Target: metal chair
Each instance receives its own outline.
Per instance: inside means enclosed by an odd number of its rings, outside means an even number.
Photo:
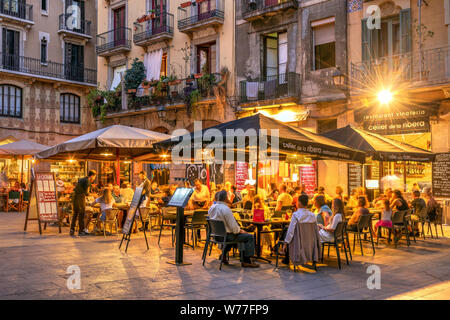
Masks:
[[[207,222],[206,216],[208,212],[204,210],[200,210],[198,211],[194,211],[191,221],[185,224],[185,228],[187,231],[187,236],[189,240],[189,230],[191,230],[192,247],[193,249],[194,250],[197,243],[199,239],[199,234],[201,230],[206,230]],[[189,245],[189,241],[187,244]]]
[[[444,238],[443,225],[442,227],[443,221],[442,223],[443,217],[443,208],[442,206],[438,206],[440,207],[436,208],[436,216],[431,223],[433,223],[435,227],[436,235],[437,240],[438,238],[438,225],[440,225],[441,233]]]
[[[176,211],[169,211],[169,208],[165,207],[166,208],[162,208],[160,230],[158,240],[158,245],[160,244],[160,240],[163,228],[168,226],[171,230],[171,234],[172,246],[174,246],[174,231],[176,227]]]
[[[356,241],[357,240],[358,240],[360,245],[361,255],[364,255],[363,250],[362,241],[370,241],[368,240],[366,238],[368,233],[370,236],[370,240],[372,246],[373,252],[373,256],[375,253],[375,248],[372,233],[372,215],[370,214],[364,214],[359,217],[359,219],[357,225],[356,224],[357,229],[355,230],[348,230],[346,227],[346,232],[349,233],[353,233],[354,236],[353,241],[353,252],[355,251]],[[364,235],[364,239],[362,239],[361,235]]]
[[[377,245],[378,245],[378,241],[381,236],[381,230],[382,228],[390,230],[389,231],[388,238],[388,242],[390,243],[392,233],[394,236],[394,240],[395,248],[397,248],[397,244],[399,239],[397,235],[399,231],[401,233],[405,232],[408,247],[410,245],[409,236],[409,232],[408,230],[405,216],[411,211],[409,210],[405,210],[403,211],[398,211],[393,214],[392,219],[392,227],[386,227],[380,226],[378,229],[377,241]]]
[[[10,190],[8,194],[7,207],[7,212],[12,209],[19,212],[21,209],[21,195],[20,191],[14,191]]]
[[[114,224],[116,228],[116,233],[118,233],[118,224],[117,217],[119,213],[120,210],[115,208],[111,209],[107,209],[105,212],[105,219],[104,221],[100,219],[99,220],[101,223],[103,228],[103,234],[105,238],[106,236],[106,224],[109,224],[110,228],[110,232],[112,235],[113,229],[112,230]]]
[[[339,269],[341,269],[341,261],[339,249],[339,245],[342,244],[345,253],[347,266],[348,264],[349,266],[349,261],[347,253],[347,249],[346,244],[345,237],[347,222],[339,222],[336,227],[334,231],[334,241],[330,241],[324,242],[322,244],[322,263],[324,260],[324,252],[325,246],[328,246],[328,258],[329,256],[329,249],[331,246],[335,247],[337,256],[338,264]],[[348,248],[350,254],[351,256],[350,248]]]
[[[424,241],[426,239],[425,228],[428,223],[428,232],[430,233],[431,237],[432,238],[433,238],[433,234],[431,225],[432,221],[429,218],[428,214],[428,210],[426,206],[418,213],[419,218],[419,222],[421,225],[421,233],[423,237]]]
[[[208,224],[207,233],[207,237],[206,239],[202,257],[202,265],[204,266],[206,258],[208,251],[208,246],[210,250],[210,255],[213,244],[222,244],[222,256],[227,245],[234,245],[239,243],[236,241],[226,241],[227,234],[224,222],[220,220],[207,219],[207,226]],[[221,258],[219,270],[221,270],[223,262]]]

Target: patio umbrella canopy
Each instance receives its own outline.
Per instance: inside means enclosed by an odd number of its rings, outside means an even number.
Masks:
[[[0,146],[0,157],[24,156],[31,156],[38,152],[43,151],[49,147],[47,146],[27,140],[20,140],[15,142],[14,142]]]
[[[434,161],[435,155],[428,151],[400,142],[369,132],[348,125],[348,126],[322,134],[323,136],[332,139],[337,142],[347,146],[353,148],[366,152],[368,155],[372,156],[374,160],[383,161],[405,161],[428,162]]]
[[[221,124],[202,130],[202,137],[206,130],[219,130],[224,137],[222,143],[219,142],[222,147],[230,147],[238,150],[237,138],[233,131],[241,129],[245,132],[250,129],[254,129],[256,133],[258,141],[260,130],[267,130],[267,135],[268,145],[270,149],[270,137],[274,130],[278,130],[279,138],[279,154],[300,154],[307,155],[315,159],[330,159],[335,160],[359,162],[363,163],[365,159],[365,153],[350,148],[340,144],[332,140],[309,131],[291,126],[261,114],[257,114],[252,116],[236,120]],[[166,140],[155,144],[155,148],[162,152],[172,149],[176,145],[183,139],[190,138],[194,143],[194,137],[200,133],[193,132],[188,135],[178,137],[172,141],[172,139]],[[234,135],[234,145],[227,144],[227,135]],[[203,147],[211,143],[208,141],[202,143]],[[246,143],[246,152],[249,152],[248,143]]]
[[[172,136],[161,133],[142,129],[120,125],[114,125],[112,126],[100,129],[75,138],[49,148],[36,154],[36,157],[41,159],[58,160],[76,159],[81,160],[108,161],[113,161],[118,157],[122,160],[135,158],[137,156],[153,152],[153,143],[170,138]]]

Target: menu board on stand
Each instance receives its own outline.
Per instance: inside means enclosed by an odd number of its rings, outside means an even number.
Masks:
[[[434,197],[439,198],[450,198],[450,182],[449,184],[450,176],[450,153],[440,153],[442,154],[437,154],[435,160],[432,164],[432,190]]]
[[[348,166],[348,194],[350,195],[352,191],[353,190],[363,186],[363,166],[359,164],[355,164],[349,163]]]
[[[245,187],[245,181],[248,180],[248,163],[244,162],[236,162],[235,178],[236,186],[238,192],[242,191]]]
[[[59,218],[59,212],[57,198],[55,175],[51,172],[41,172],[35,173],[32,169],[32,178],[30,190],[30,196],[25,221],[24,231],[28,230],[27,229],[28,222],[33,220],[38,221],[40,235],[42,231],[41,223],[44,223],[44,231],[46,228],[48,223],[54,222],[58,223],[60,234],[61,232],[61,226]]]

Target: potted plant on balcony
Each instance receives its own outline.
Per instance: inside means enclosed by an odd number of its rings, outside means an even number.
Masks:
[[[414,21],[414,29],[416,33],[416,38],[415,36],[417,47],[419,52],[419,56],[420,70],[416,72],[417,78],[423,80],[427,80],[429,76],[430,72],[425,63],[425,57],[423,47],[428,39],[432,38],[434,36],[434,32],[428,29],[427,25],[421,24],[419,25],[416,18]]]
[[[198,74],[194,74],[194,78],[197,79],[201,78],[203,75],[203,73],[196,73]]]
[[[125,87],[128,93],[136,95],[135,94],[137,89],[143,81],[145,78],[145,67],[143,63],[136,58],[135,58],[131,64],[131,68],[126,71],[124,79],[125,83]]]
[[[182,82],[180,81],[182,80],[178,80],[176,76],[172,75],[168,77],[168,84],[172,86],[172,85],[176,85]]]
[[[150,88],[150,82],[147,80],[143,80],[142,84],[142,88],[146,89]]]
[[[186,83],[190,83],[194,81],[195,79],[194,75],[193,74],[191,75],[185,79]]]
[[[191,1],[186,1],[188,2],[181,3],[180,6],[182,8],[186,8],[190,6],[191,6],[192,2],[191,4]]]
[[[149,9],[149,15],[150,19],[155,19],[156,15],[155,14],[155,9],[151,9],[150,11]]]

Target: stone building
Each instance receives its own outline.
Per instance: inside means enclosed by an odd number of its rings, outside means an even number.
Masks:
[[[96,1],[90,0],[83,1],[71,0],[52,1],[48,0],[29,0],[25,1],[3,0],[0,10],[0,138],[29,139],[45,145],[54,145],[97,128],[90,110],[86,105],[86,96],[89,90],[96,87],[97,81],[94,37],[96,33]]]

